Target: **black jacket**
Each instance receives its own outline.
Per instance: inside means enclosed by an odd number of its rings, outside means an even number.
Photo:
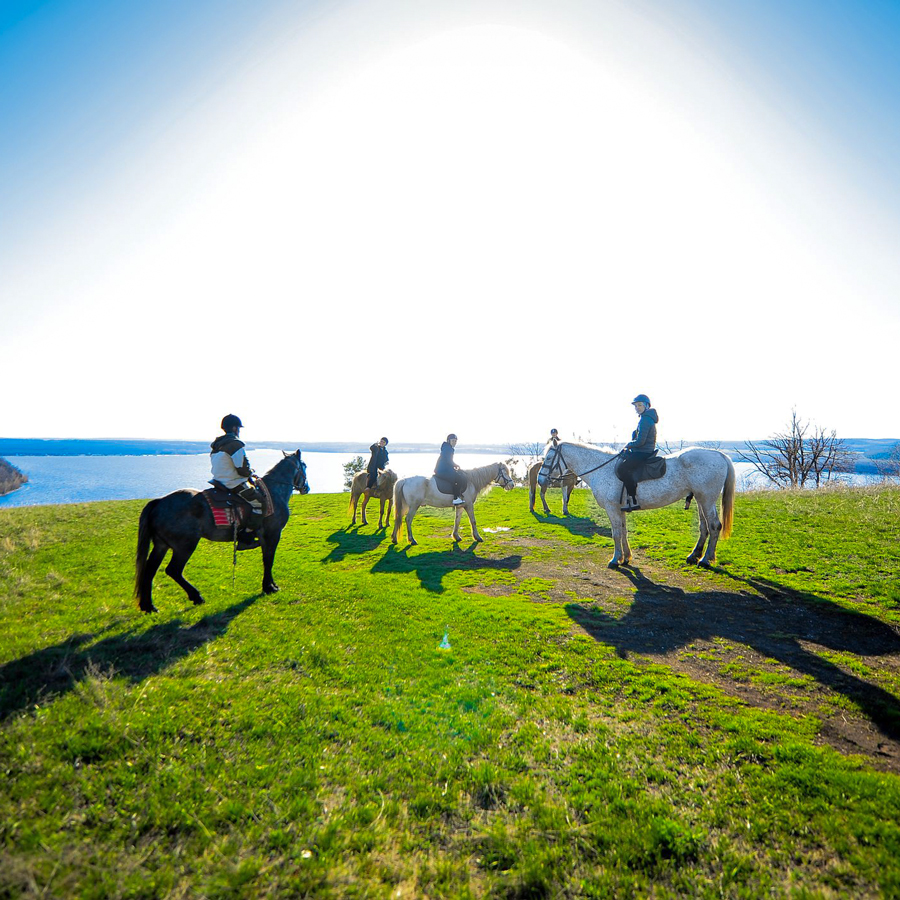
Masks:
[[[649,455],[656,450],[657,429],[656,424],[659,420],[658,415],[655,409],[649,408],[642,413],[639,420],[638,427],[632,434],[632,441],[627,444],[625,449],[630,450],[635,453]]]
[[[458,467],[454,464],[454,447],[446,441],[441,444],[440,456],[435,467],[434,474],[446,478],[453,478]]]
[[[367,467],[367,471],[371,473],[380,469],[384,469],[388,465],[389,459],[389,455],[387,449],[376,443],[370,446],[371,455]]]

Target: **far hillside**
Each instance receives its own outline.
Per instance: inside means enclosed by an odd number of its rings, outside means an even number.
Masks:
[[[28,480],[27,476],[4,459],[0,458],[0,496],[7,494],[15,490]]]

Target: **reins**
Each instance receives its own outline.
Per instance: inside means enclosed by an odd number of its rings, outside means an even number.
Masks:
[[[563,456],[560,447],[555,445],[552,449],[555,453],[553,465],[546,476],[552,480],[562,481],[566,471],[570,469]],[[622,456],[622,450],[599,465],[575,475],[576,479],[580,479],[584,476],[600,469]],[[553,473],[558,467],[561,473],[558,478],[554,478]],[[545,460],[542,470],[546,464]]]

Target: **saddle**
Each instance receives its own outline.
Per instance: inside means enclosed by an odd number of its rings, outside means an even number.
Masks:
[[[441,493],[453,496],[454,492],[454,479],[449,479],[436,474],[431,477],[435,487]],[[460,495],[465,492],[468,485],[466,477],[462,473],[458,473],[458,482]]]
[[[666,472],[666,461],[665,457],[654,455],[646,458],[633,470],[631,474],[635,483],[638,483],[649,480],[655,480],[664,476]],[[622,463],[621,460],[616,467],[616,476],[619,477],[619,469]]]
[[[251,507],[249,502],[218,483],[215,486],[201,492],[210,509],[216,526],[237,527],[239,531],[247,527],[251,514]],[[261,495],[263,517],[267,518],[274,513],[274,505],[270,492],[263,481],[259,480],[254,483]]]

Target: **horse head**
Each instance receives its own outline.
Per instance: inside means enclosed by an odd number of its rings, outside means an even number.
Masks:
[[[568,467],[565,463],[560,446],[556,441],[551,441],[545,449],[543,462],[537,476],[538,484],[542,487],[550,480],[554,478],[561,478]]]
[[[296,466],[296,470],[292,479],[292,488],[303,496],[311,491],[307,480],[306,471],[306,463],[302,461],[300,448],[293,453],[288,453],[283,450],[283,457],[292,459]]]
[[[511,490],[515,485],[514,479],[512,478],[508,467],[506,463],[500,462],[498,465],[498,469],[497,474],[494,479],[494,482],[499,485],[505,490]]]

